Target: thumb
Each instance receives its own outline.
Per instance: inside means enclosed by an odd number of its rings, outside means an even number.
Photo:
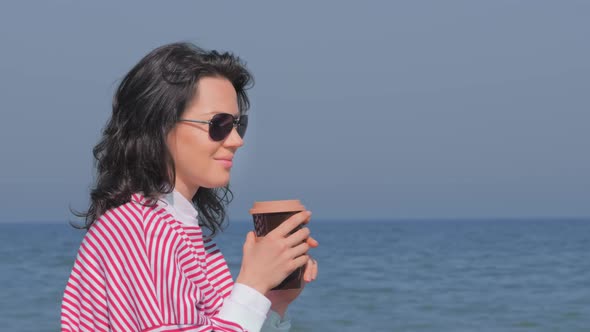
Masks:
[[[246,236],[246,238],[244,244],[244,249],[251,248],[254,244],[256,239],[253,231],[249,231]]]

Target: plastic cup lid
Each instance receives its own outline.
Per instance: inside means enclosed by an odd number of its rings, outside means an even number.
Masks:
[[[276,200],[274,201],[269,201],[255,202],[249,212],[251,214],[275,213],[284,212],[289,212],[302,211],[306,209],[299,200]]]

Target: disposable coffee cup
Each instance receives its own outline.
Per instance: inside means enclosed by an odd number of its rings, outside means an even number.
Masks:
[[[255,202],[249,212],[253,216],[254,228],[257,237],[265,236],[293,215],[305,210],[305,208],[299,200],[279,200],[275,201],[271,201]],[[296,289],[301,288],[304,267],[300,267],[293,272],[277,286],[272,290]],[[303,227],[303,225],[299,225],[288,234],[292,234]]]

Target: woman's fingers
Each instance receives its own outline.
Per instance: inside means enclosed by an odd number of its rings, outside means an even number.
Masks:
[[[275,236],[283,238],[287,236],[290,232],[300,225],[308,222],[311,215],[311,211],[302,211],[292,216],[282,223],[276,228],[267,235]]]
[[[311,248],[315,248],[319,246],[319,242],[310,236],[311,237],[308,237],[306,241]]]
[[[309,258],[309,256],[307,255],[302,255],[300,256],[295,258],[292,262],[293,266],[293,270],[295,270],[295,269],[303,266],[308,262]]]
[[[302,228],[296,232],[288,236],[286,240],[289,247],[293,247],[303,242],[306,242],[306,239],[309,238],[310,232],[309,228],[305,227]]]
[[[311,256],[307,263],[305,267],[304,276],[305,283],[306,282],[310,282],[311,280]]]
[[[306,254],[309,249],[309,245],[306,243],[304,242],[292,248],[288,251],[288,256],[291,257],[295,258],[300,256]]]
[[[317,277],[318,269],[318,265],[317,261],[310,256],[309,255],[309,259],[305,269],[304,275],[304,279],[306,282],[310,282],[316,279]]]

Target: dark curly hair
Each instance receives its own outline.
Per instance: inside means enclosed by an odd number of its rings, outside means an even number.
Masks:
[[[186,107],[195,95],[199,80],[204,77],[220,77],[228,79],[237,92],[239,112],[244,115],[249,108],[249,101],[246,91],[253,83],[253,78],[239,58],[230,53],[204,50],[190,43],[174,43],[159,47],[148,54],[136,64],[122,80],[114,96],[111,117],[107,123],[100,140],[93,150],[97,174],[95,187],[91,189],[91,204],[86,212],[74,214],[85,219],[85,225],[77,228],[89,229],[96,220],[109,209],[117,207],[130,201],[132,194],[140,192],[153,203],[163,194],[171,193],[174,188],[175,171],[174,163],[166,143],[167,135],[181,117]],[[222,230],[226,215],[225,206],[231,202],[233,195],[228,185],[221,188],[199,188],[192,200],[199,213],[199,222],[214,236],[218,230]]]

